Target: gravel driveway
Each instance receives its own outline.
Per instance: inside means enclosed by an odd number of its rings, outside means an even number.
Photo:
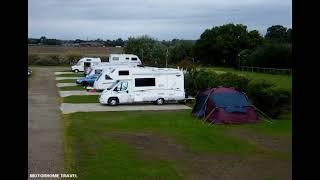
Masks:
[[[56,85],[54,73],[58,68],[34,67],[37,73],[35,73],[31,80],[28,92],[28,173],[38,174],[45,173],[63,173],[63,125],[60,117],[59,102],[59,98]],[[59,67],[60,71],[61,67]]]

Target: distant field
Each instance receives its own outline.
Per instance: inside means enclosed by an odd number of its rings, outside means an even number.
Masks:
[[[62,55],[71,54],[88,55],[95,56],[108,56],[109,54],[116,53],[123,53],[123,48],[107,47],[73,47],[53,46],[28,46],[28,53],[31,54],[37,54],[41,55],[56,54]]]

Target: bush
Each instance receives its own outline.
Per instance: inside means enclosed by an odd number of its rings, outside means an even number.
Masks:
[[[247,89],[247,88],[249,81],[250,80],[245,77],[232,73],[227,72],[229,73],[224,73],[220,74],[215,78],[217,78],[216,82],[216,86],[233,87],[239,90],[240,91],[244,91],[244,93]]]
[[[31,65],[36,64],[34,63],[40,59],[39,55],[35,54],[28,54],[28,65]]]
[[[270,117],[274,118],[276,117],[285,111],[289,110],[291,107],[291,94],[289,91],[278,88],[272,83],[264,80],[252,80],[248,85],[248,89],[247,93],[250,99],[255,106],[262,111],[270,116]]]
[[[202,70],[199,71],[199,70],[192,69],[192,70],[186,73],[185,76],[185,86],[186,92],[188,95],[195,96],[198,91],[206,89],[210,87],[215,87],[216,85],[217,75],[218,77],[217,73],[213,72],[210,72]]]
[[[250,100],[256,107],[265,113],[274,118],[286,111],[290,110],[291,106],[291,95],[290,91],[285,90],[277,88],[274,83],[264,80],[250,80],[245,77],[237,75],[238,74],[228,73],[218,74],[214,72],[201,70],[191,70],[185,74],[185,89],[187,95],[195,96],[198,92],[206,89],[220,86],[229,87],[233,87],[239,90],[247,93]]]
[[[65,59],[64,57],[65,62],[62,63],[70,65],[77,63],[77,62],[81,57],[82,59],[82,55],[76,54],[70,54],[66,55]]]

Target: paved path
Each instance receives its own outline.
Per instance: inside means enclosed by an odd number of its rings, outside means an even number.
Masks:
[[[73,90],[75,91],[59,91],[60,97],[65,97],[73,95],[99,95],[102,93],[100,92],[93,92],[83,91],[79,91]]]
[[[64,173],[63,168],[63,126],[61,118],[60,118],[59,101],[56,84],[54,77],[54,72],[59,68],[35,67],[35,73],[31,80],[30,87],[28,91],[28,173],[33,173],[37,174],[44,173]]]
[[[98,103],[84,103],[78,104],[66,103],[62,103],[60,107],[60,108],[63,113],[63,114],[67,114],[77,112],[84,112],[105,111],[128,111],[149,110],[175,110],[192,109],[186,105],[176,104],[154,105],[145,104],[141,105],[136,104],[132,105],[124,105],[112,106],[102,105]]]
[[[60,80],[71,79],[78,79],[82,77],[56,77],[56,80]],[[52,74],[52,76],[53,76],[53,75]]]
[[[73,86],[77,86],[77,84],[75,83],[57,83],[57,87],[62,87]]]

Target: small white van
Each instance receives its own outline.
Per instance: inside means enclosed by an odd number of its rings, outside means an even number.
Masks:
[[[71,66],[71,71],[78,72],[83,72],[89,67],[95,66],[99,64],[100,62],[101,64],[101,59],[99,58],[88,57],[84,57],[82,58],[78,61],[76,65]]]
[[[167,101],[174,101],[185,100],[184,75],[182,71],[176,69],[166,68],[137,67],[126,70],[118,69],[113,71],[108,77],[110,78],[117,74],[120,76],[122,76],[118,74],[126,75],[126,78],[117,79],[106,89],[102,93],[99,98],[99,102],[103,104],[113,105],[112,106],[125,103],[148,102],[153,102],[156,104],[160,105]],[[102,78],[104,73],[99,77]]]

